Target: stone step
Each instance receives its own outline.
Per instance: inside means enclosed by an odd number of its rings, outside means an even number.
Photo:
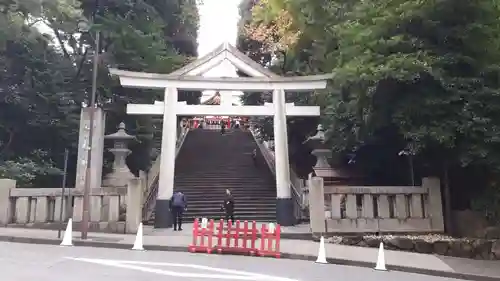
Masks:
[[[264,221],[274,221],[276,214],[276,194],[275,179],[265,165],[255,166],[250,154],[257,147],[250,133],[237,130],[222,136],[219,131],[194,130],[189,133],[177,158],[175,170],[175,191],[182,191],[188,199],[188,209],[184,216],[186,220],[191,220],[197,217],[209,217],[219,219],[223,214],[220,208],[225,196],[225,188],[231,188],[236,202],[236,215],[237,219]],[[157,139],[161,142],[161,136]]]
[[[243,185],[220,184],[208,185],[194,185],[190,184],[188,185],[176,184],[174,188],[175,191],[188,192],[198,193],[206,195],[216,194],[220,194],[225,195],[226,189],[230,189],[234,194],[232,195],[253,193],[258,194],[273,194],[277,191],[273,186],[269,185],[265,186]]]
[[[230,163],[224,162],[201,162],[196,164],[186,163],[187,164],[176,162],[176,171],[183,171],[188,173],[192,172],[196,174],[197,172],[210,173],[216,172],[224,174],[230,172],[245,172],[250,171],[256,169],[252,159],[248,160],[248,163],[245,163],[246,161],[242,159],[238,164],[238,166],[234,167]],[[204,166],[206,165],[212,165],[210,166]],[[206,157],[211,157],[209,156],[203,156]]]
[[[276,188],[249,188],[233,186],[227,186],[202,187],[200,186],[176,186],[173,191],[178,191],[182,192],[187,195],[189,194],[202,196],[206,198],[213,196],[225,196],[226,192],[226,189],[231,189],[233,196],[239,197],[244,196],[264,196],[276,195]]]
[[[256,204],[261,203],[267,203],[276,201],[276,193],[258,194],[239,194],[233,195],[235,202],[252,202]],[[211,195],[207,195],[203,196],[199,194],[191,193],[183,193],[186,195],[188,202],[206,202],[215,201],[222,202],[227,197],[221,193]]]
[[[265,216],[241,216],[235,217],[236,220],[253,222],[251,221],[262,222],[275,222],[276,218],[275,219],[275,215],[267,215]],[[183,223],[187,224],[188,223],[193,223],[195,219],[199,219],[201,217],[191,216],[183,216]],[[207,219],[213,219],[215,220],[224,219],[224,216],[220,215],[215,215],[211,216],[206,216]],[[154,225],[154,216],[153,216],[148,220],[143,222],[145,226],[146,225]]]
[[[267,207],[272,206],[270,207],[275,207],[276,203],[276,199],[269,199],[269,200],[261,202],[255,202],[255,200],[247,200],[243,201],[241,200],[235,201],[235,205],[237,205],[239,209],[240,208],[248,208],[246,207],[254,208]],[[214,206],[220,206],[223,202],[225,200],[217,200],[209,199],[211,200],[204,201],[200,201],[188,200],[188,206],[192,207],[197,206],[195,207]]]
[[[276,190],[274,184],[266,183],[254,183],[248,184],[250,183],[232,182],[212,182],[207,182],[174,182],[174,189],[178,188],[183,189],[201,189],[199,188],[218,190],[224,190],[228,187],[232,187],[236,190],[244,189],[255,190]]]
[[[217,218],[224,217],[225,213],[219,209],[219,210],[208,211],[202,212],[195,212],[191,211],[188,209],[187,211],[183,213],[183,217],[186,218],[205,218],[203,217],[212,218]],[[235,210],[235,214],[236,219],[240,219],[240,220],[244,219],[251,220],[255,217],[255,218],[259,217],[260,218],[266,217],[267,218],[271,218],[275,217],[275,210],[271,211],[263,212],[251,212],[239,211]],[[154,212],[152,218],[154,219]]]
[[[217,181],[222,183],[225,182],[236,182],[234,181],[241,183],[269,183],[269,180],[264,179],[260,178],[226,178],[222,177],[218,178],[201,178],[203,177],[197,178],[186,178],[185,177],[181,178],[173,179],[177,182],[184,182],[188,183],[197,182],[204,182],[208,181],[217,182]]]
[[[177,182],[184,182],[188,183],[197,182],[211,182],[215,183],[220,182],[229,182],[250,183],[274,183],[274,181],[269,181],[272,179],[260,178],[249,178],[245,179],[231,178],[226,178],[222,177],[216,178],[206,178],[202,177],[192,178],[186,178],[185,177],[181,178],[173,179]]]
[[[247,207],[249,208],[243,208],[237,207],[235,210],[235,214],[266,214],[274,212],[277,208],[274,206],[270,206],[268,207],[264,207],[260,208],[258,211],[255,211],[255,208]],[[209,214],[216,213],[214,214],[223,213],[221,209],[220,205],[218,206],[212,207],[208,207],[200,208],[202,207],[192,208],[188,207],[187,212],[186,210],[185,214]]]
[[[194,174],[190,175],[186,173],[184,174],[178,174],[173,178],[176,180],[198,180],[202,179],[209,180],[234,180],[239,179],[244,181],[253,180],[258,180],[265,181],[269,182],[269,180],[274,180],[274,177],[264,174],[256,175],[255,171],[251,173],[246,173],[244,171],[240,172],[235,172],[221,173],[213,172],[215,173],[208,172],[205,174]]]
[[[246,171],[236,172],[230,172],[225,173],[215,172],[208,172],[205,174],[194,174],[189,175],[188,173],[178,174],[173,178],[176,180],[198,180],[202,179],[211,180],[235,180],[237,179],[245,181],[252,180],[256,180],[265,181],[274,180],[274,177],[263,173],[258,176],[255,172],[249,173],[244,172]]]
[[[216,197],[225,197],[226,195],[225,189],[220,190],[222,189],[198,188],[185,189],[179,188],[175,188],[174,191],[179,191],[183,193],[187,196],[198,196],[204,199]],[[235,189],[231,189],[232,193],[235,198],[240,198],[247,197],[258,198],[273,197],[277,194],[275,190],[253,190],[241,189],[243,190]]]
[[[220,183],[221,184],[177,184],[174,186],[174,190],[178,190],[184,192],[184,191],[201,192],[207,194],[206,192],[222,193],[225,194],[225,190],[228,189],[232,190],[236,194],[240,193],[253,192],[260,193],[258,192],[269,193],[275,193],[277,189],[273,186],[268,184],[266,185],[248,185]]]
[[[272,185],[268,184],[246,184],[234,182],[232,183],[226,183],[175,183],[174,189],[186,190],[202,190],[200,189],[209,190],[219,190],[224,192],[226,188],[237,190],[245,189],[246,190],[252,190],[271,191],[276,189]]]

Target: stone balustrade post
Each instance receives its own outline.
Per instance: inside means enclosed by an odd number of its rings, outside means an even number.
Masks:
[[[312,233],[326,233],[325,220],[325,208],[324,191],[324,187],[323,178],[319,177],[312,177],[309,181],[309,204],[310,224]]]
[[[140,224],[142,220],[142,197],[143,193],[142,186],[142,180],[139,178],[134,178],[129,180],[127,187],[126,204],[126,233],[136,233]]]
[[[422,188],[428,188],[428,214],[430,218],[431,228],[433,232],[444,232],[444,226],[443,207],[442,202],[440,181],[439,178],[433,177],[427,177],[422,179]]]
[[[7,179],[0,179],[0,225],[7,225],[11,220],[12,216],[10,196],[10,191],[11,189],[16,187],[16,182],[15,180]]]

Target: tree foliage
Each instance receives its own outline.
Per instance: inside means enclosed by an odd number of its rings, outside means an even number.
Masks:
[[[162,94],[154,91],[125,89],[119,86],[118,82],[110,78],[107,68],[111,66],[132,70],[167,73],[187,63],[196,55],[197,43],[198,13],[195,1],[159,0],[133,0],[129,1],[113,0],[63,0],[49,1],[27,0],[0,0],[0,176],[17,178],[25,185],[35,184],[41,176],[61,173],[54,167],[62,167],[63,150],[68,147],[71,151],[70,168],[74,168],[80,113],[82,102],[88,103],[91,90],[92,64],[94,54],[100,53],[97,87],[98,104],[106,108],[108,115],[106,126],[108,133],[114,133],[119,122],[126,121],[131,132],[139,137],[141,149],[133,151],[132,162],[133,170],[144,169],[149,165],[150,136],[153,129],[150,117],[125,116],[125,104],[131,102],[151,103]],[[196,104],[200,93],[181,93],[180,98]],[[95,49],[95,31],[100,31],[100,49]],[[82,23],[87,23],[89,30],[82,30]]]
[[[500,168],[499,145],[500,106],[499,83],[500,42],[497,35],[500,31],[500,9],[496,0],[444,0],[436,1],[378,0],[349,1],[341,0],[263,0],[246,9],[245,28],[240,29],[241,42],[254,39],[266,47],[274,44],[275,55],[280,51],[276,65],[285,64],[283,74],[335,73],[335,78],[330,82],[327,90],[311,94],[311,99],[323,108],[322,123],[329,129],[330,143],[334,153],[334,160],[362,171],[372,183],[408,183],[408,157],[400,156],[402,151],[411,156],[417,175],[435,174],[443,176],[449,171],[450,184],[467,198],[480,188],[466,185],[475,182],[478,187],[488,185]],[[248,45],[240,44],[240,48],[256,52],[261,50]],[[462,173],[468,173],[467,180],[462,177]],[[394,167],[388,171],[387,165]]]

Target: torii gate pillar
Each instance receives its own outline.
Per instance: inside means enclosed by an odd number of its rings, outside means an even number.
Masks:
[[[276,219],[278,224],[285,226],[289,226],[294,225],[296,221],[294,215],[294,204],[292,200],[291,194],[290,171],[288,149],[287,127],[285,107],[285,94],[284,90],[273,90],[273,104],[275,111],[273,124],[274,128],[275,154],[276,192],[277,190],[276,207]]]
[[[175,172],[175,168],[177,128],[177,115],[175,110],[178,99],[178,92],[176,88],[166,88],[165,91],[163,104],[164,108],[162,134],[160,161],[159,183],[157,197],[155,205],[155,220],[154,224],[155,228],[170,228],[173,222],[170,207],[170,201],[173,195]]]

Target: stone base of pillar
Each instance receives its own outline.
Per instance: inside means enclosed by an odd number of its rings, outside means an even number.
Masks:
[[[277,198],[276,205],[276,215],[277,223],[281,225],[282,226],[292,226],[296,224],[296,219],[294,216],[294,204],[292,198]]]
[[[173,220],[170,209],[170,200],[158,199],[156,200],[155,209],[155,217],[154,228],[171,228],[173,224]]]

